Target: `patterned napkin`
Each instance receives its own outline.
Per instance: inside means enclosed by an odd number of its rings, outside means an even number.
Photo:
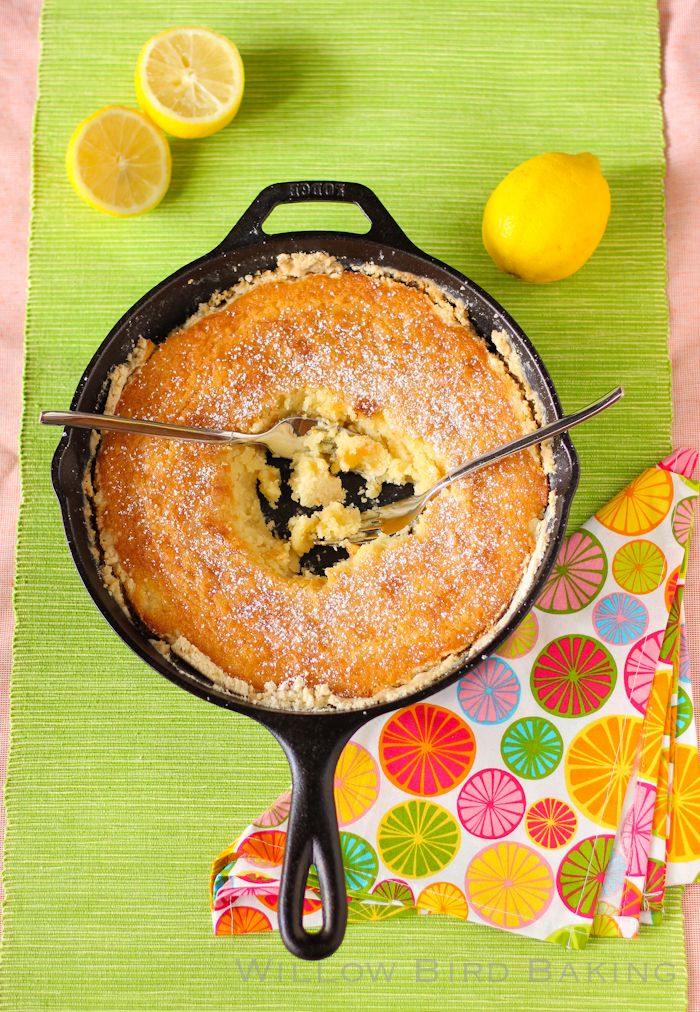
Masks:
[[[700,871],[700,777],[683,609],[684,579],[698,483],[692,480],[698,453],[682,449],[641,474],[580,529],[567,537],[538,603],[499,650],[451,686],[417,704],[378,717],[361,729],[343,750],[336,772],[335,793],[348,893],[350,923],[440,913],[576,948],[584,946],[589,936],[635,937],[641,923],[654,924],[663,914],[665,885],[692,882]],[[213,864],[211,887],[214,932],[223,936],[277,928],[276,911],[290,794],[279,797]],[[312,868],[306,895],[306,926],[320,925],[321,906]]]

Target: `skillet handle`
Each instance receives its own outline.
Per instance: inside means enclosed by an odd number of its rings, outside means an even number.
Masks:
[[[279,896],[278,913],[280,932],[286,948],[299,959],[320,960],[333,954],[342,943],[347,925],[347,893],[333,791],[335,768],[342,749],[363,720],[355,716],[336,724],[334,719],[296,717],[285,725],[266,719],[262,721],[275,735],[286,753],[292,773],[293,786]],[[318,932],[308,932],[303,924],[303,904],[309,869],[312,863],[316,868],[322,903],[323,925]]]
[[[217,250],[231,250],[263,241],[271,236],[263,230],[264,222],[275,207],[280,204],[315,201],[355,203],[369,219],[371,227],[367,233],[362,234],[362,238],[412,252],[419,252],[372,190],[360,183],[331,181],[300,181],[272,184],[261,191],[221,243]],[[334,233],[349,235],[358,233]]]

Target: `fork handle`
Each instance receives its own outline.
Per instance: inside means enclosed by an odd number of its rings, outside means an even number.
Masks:
[[[451,471],[430,490],[429,498],[431,498],[448,485],[465,476],[522,450],[556,436],[582,423],[610,407],[623,397],[624,391],[621,386],[611,391],[602,398],[581,409],[517,439],[492,450]]]
[[[216,430],[190,427],[103,414],[73,411],[43,411],[39,417],[42,424],[133,433],[143,435],[163,436],[177,439],[209,443],[250,442],[254,441],[249,435]]]

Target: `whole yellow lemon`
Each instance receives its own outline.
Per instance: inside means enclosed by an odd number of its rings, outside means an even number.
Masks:
[[[500,269],[533,283],[546,283],[566,278],[580,269],[595,251],[604,233],[610,213],[610,190],[597,158],[588,152],[574,155],[550,152],[539,155],[524,162],[511,171],[497,186],[485,205],[482,224],[482,238],[487,251]]]

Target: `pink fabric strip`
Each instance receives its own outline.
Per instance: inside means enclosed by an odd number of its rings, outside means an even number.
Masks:
[[[666,212],[668,253],[668,290],[671,324],[670,352],[673,370],[674,444],[700,448],[700,356],[698,352],[698,334],[700,326],[700,177],[697,168],[700,157],[700,132],[698,128],[700,108],[700,4],[695,0],[661,0],[660,8],[663,54],[664,91],[663,96],[667,143]],[[700,708],[700,538],[692,544],[684,599],[693,676],[694,706]],[[684,905],[689,982],[689,1010],[700,1011],[700,883],[686,888]]]
[[[19,498],[17,443],[21,405],[22,337],[26,290],[26,260],[29,196],[31,122],[35,96],[40,0],[4,0],[0,39],[0,135],[6,139],[0,164],[0,214],[5,225],[0,239],[5,270],[3,323],[0,332],[0,374],[3,378],[3,395],[0,399],[0,669],[0,783],[4,781],[8,740],[9,678],[13,616],[11,603],[16,517]],[[700,153],[700,0],[660,0],[661,27],[664,51],[664,103],[668,148],[667,182],[668,287],[671,315],[671,354],[674,376],[674,445],[700,448],[700,357],[697,352],[700,329],[700,175],[697,171]],[[700,884],[687,888],[685,903],[690,1012],[700,1012]],[[693,670],[700,673],[700,538],[695,538],[691,558],[686,604]],[[700,713],[700,676],[694,679],[696,713]],[[0,835],[4,828],[4,812],[0,811]]]
[[[9,741],[9,688],[13,621],[12,594],[17,511],[20,498],[18,443],[21,408],[22,349],[25,304],[30,183],[30,159],[32,118],[35,101],[40,0],[3,0],[3,15],[0,22],[0,135],[3,139],[3,155],[0,159],[0,219],[4,224],[0,241],[4,268],[3,317],[0,326],[0,375],[2,379],[2,396],[0,400],[0,784],[4,785]],[[0,844],[4,836],[5,818],[4,806],[0,805]]]

